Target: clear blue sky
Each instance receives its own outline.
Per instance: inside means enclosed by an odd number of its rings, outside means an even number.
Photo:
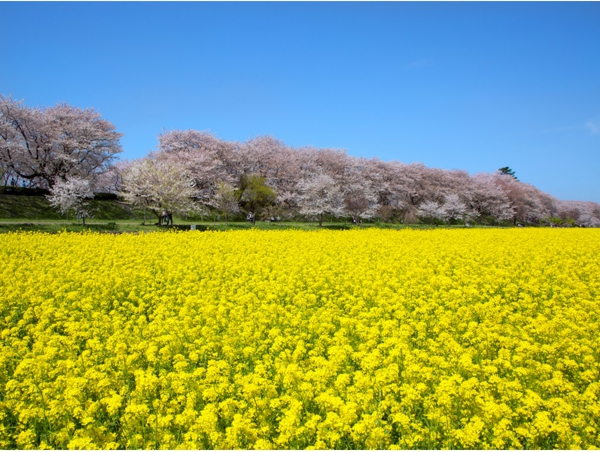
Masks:
[[[491,172],[508,164],[520,179],[560,198],[600,201],[600,3],[127,3],[1,3],[0,93],[24,100],[28,106],[51,106],[60,100],[79,107],[94,107],[123,133],[124,158],[138,158],[154,148],[162,128],[209,130],[225,140],[242,140],[270,133],[290,145],[344,148],[352,155],[422,163],[432,167]]]

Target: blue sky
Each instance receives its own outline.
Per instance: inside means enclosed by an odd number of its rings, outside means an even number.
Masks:
[[[472,174],[510,165],[519,178],[559,198],[600,201],[600,3],[390,3],[294,3],[18,3],[0,2],[2,56],[0,60],[0,93],[22,99],[30,106],[49,106],[61,101],[80,107],[94,107],[122,133],[123,158],[138,158],[154,148],[162,128],[209,130],[224,139],[243,141],[258,135],[273,135],[290,145],[344,148],[350,155],[423,163],[432,167],[466,170]]]

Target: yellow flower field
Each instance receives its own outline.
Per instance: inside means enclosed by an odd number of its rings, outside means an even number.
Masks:
[[[160,233],[129,235],[19,233],[0,235],[1,348],[0,353],[0,448],[107,449],[265,449],[371,449],[599,448],[600,444],[600,230],[550,229],[389,231],[371,229],[346,231],[261,231]]]

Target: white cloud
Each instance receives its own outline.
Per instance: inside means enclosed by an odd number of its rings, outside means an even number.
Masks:
[[[547,133],[563,132],[575,130],[583,130],[588,129],[593,135],[600,134],[600,119],[591,119],[584,124],[574,125],[569,126],[555,127],[543,130],[542,132]]]
[[[599,133],[600,131],[600,120],[589,120],[585,125],[591,132],[594,135]]]
[[[407,68],[417,68],[422,67],[429,66],[433,65],[433,59],[427,58],[429,59],[424,59],[416,61],[410,63],[405,66]]]

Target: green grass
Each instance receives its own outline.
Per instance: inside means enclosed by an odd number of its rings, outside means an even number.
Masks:
[[[112,232],[128,232],[151,231],[156,230],[156,226],[143,226],[139,223],[131,223],[122,221],[110,222],[89,222],[84,226],[80,222],[69,222],[64,220],[56,221],[42,221],[20,220],[8,221],[0,220],[0,233],[23,231],[32,231],[56,233],[60,231],[77,232],[85,231]]]
[[[146,211],[146,225],[143,224],[144,212],[117,200],[91,200],[93,218],[87,219],[85,227],[72,213],[68,218],[50,205],[44,196],[22,196],[0,194],[0,232],[25,231],[56,232],[62,231],[77,232],[86,230],[115,233],[130,232],[145,232],[170,229],[167,227],[156,227],[157,217]],[[327,222],[320,228],[316,222],[287,221],[283,222],[257,222],[254,226],[244,221],[230,221],[228,227],[223,220],[219,222],[207,220],[205,216],[201,218],[186,219],[175,217],[175,224],[171,229],[189,230],[192,224],[196,225],[197,230],[243,230],[255,228],[262,230],[278,230],[291,229],[314,230],[319,229],[340,230],[375,227],[389,229],[411,228],[416,229],[433,229],[437,226],[424,224],[413,224],[409,225],[374,222],[356,226],[342,220],[333,223]],[[443,226],[445,227],[460,228],[465,226]]]
[[[0,219],[57,220],[68,221],[67,217],[51,206],[44,196],[28,196],[0,195]],[[93,217],[98,220],[134,220],[143,218],[143,212],[132,208],[130,205],[116,200],[91,200],[90,204]],[[74,216],[71,214],[69,220],[75,220]]]
[[[420,224],[409,225],[397,224],[365,224],[358,226],[341,223],[325,223],[320,228],[316,222],[297,222],[293,221],[272,223],[264,222],[258,222],[254,225],[244,222],[230,222],[228,226],[224,222],[202,221],[192,221],[175,218],[175,225],[158,227],[155,223],[148,222],[144,226],[141,221],[121,220],[109,221],[87,220],[84,227],[80,221],[52,220],[41,220],[37,221],[28,219],[0,219],[0,233],[20,231],[35,231],[55,233],[62,231],[75,232],[88,231],[94,231],[112,233],[124,233],[166,231],[171,229],[182,230],[191,230],[191,224],[196,225],[196,230],[201,231],[211,230],[213,231],[244,230],[256,229],[261,230],[284,230],[288,229],[313,230],[342,230],[371,228],[400,229],[410,228],[415,229],[435,229],[435,226]],[[461,228],[465,226],[443,226],[453,228]]]
[[[0,195],[0,218],[4,219],[19,218],[33,219],[37,220],[46,219],[61,219],[61,215],[57,210],[53,209],[45,198],[41,196],[24,196]]]

